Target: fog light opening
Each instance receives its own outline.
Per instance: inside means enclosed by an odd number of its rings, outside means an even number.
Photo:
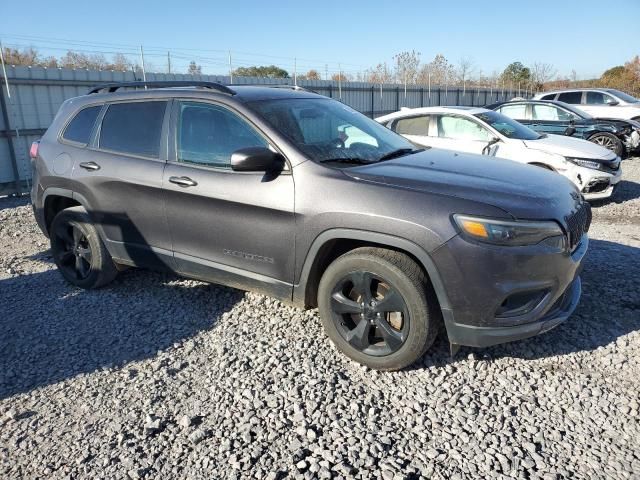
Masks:
[[[532,311],[540,304],[548,293],[550,289],[544,289],[542,290],[528,291],[515,293],[505,298],[496,311],[496,317],[499,318],[513,317],[523,315]]]

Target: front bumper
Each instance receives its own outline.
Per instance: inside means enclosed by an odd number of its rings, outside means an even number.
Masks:
[[[620,168],[614,173],[601,172],[596,170],[591,170],[584,174],[583,177],[584,186],[582,187],[581,191],[585,199],[590,201],[610,198],[614,192],[615,188],[622,178],[622,169]]]
[[[470,242],[457,235],[432,254],[448,296],[448,308],[442,308],[443,316],[450,342],[454,344],[483,347],[525,338],[547,331],[567,319],[575,309],[579,301],[581,290],[580,274],[584,257],[588,249],[589,237],[585,234],[572,254],[546,250],[540,246],[516,247],[499,247]],[[526,309],[516,308],[504,315],[504,304],[509,305],[509,300],[521,296],[528,299],[530,294],[532,299]]]
[[[476,347],[486,347],[527,338],[549,331],[563,322],[571,315],[578,305],[581,294],[581,280],[578,275],[565,292],[550,311],[539,320],[521,325],[502,327],[482,327],[457,323],[451,316],[444,318],[449,340],[452,344],[464,345]]]

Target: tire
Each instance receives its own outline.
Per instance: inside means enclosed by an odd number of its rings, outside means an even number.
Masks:
[[[340,351],[356,362],[378,370],[398,370],[419,360],[433,344],[442,325],[442,318],[436,298],[422,269],[409,256],[393,251],[376,248],[365,247],[356,249],[343,255],[330,264],[320,280],[318,291],[318,306],[322,322],[326,333]]]
[[[62,276],[72,285],[86,289],[93,289],[101,287],[113,281],[117,275],[118,270],[85,209],[81,207],[73,207],[61,211],[57,214],[52,222],[50,230],[50,243],[54,260]]]
[[[595,143],[614,152],[617,156],[622,156],[624,149],[623,143],[621,142],[619,138],[612,134],[604,132],[602,132],[593,135],[587,139],[591,142]]]

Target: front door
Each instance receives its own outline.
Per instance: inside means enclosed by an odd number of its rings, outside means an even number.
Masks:
[[[174,256],[178,271],[186,275],[229,285],[258,290],[281,297],[290,296],[294,265],[294,178],[288,169],[274,175],[263,172],[234,172],[230,166],[232,152],[242,148],[259,146],[273,148],[265,137],[251,124],[239,114],[224,106],[212,103],[185,101],[176,101],[173,108],[172,121],[172,143],[176,146],[164,173],[163,183],[167,217],[172,237]]]
[[[430,138],[431,145],[435,147],[468,153],[481,154],[483,150],[491,139],[492,135],[486,128],[475,121],[465,117],[456,115],[441,114],[436,116],[436,128],[435,135]]]

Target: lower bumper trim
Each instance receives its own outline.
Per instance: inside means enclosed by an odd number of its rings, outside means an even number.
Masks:
[[[567,289],[556,306],[542,318],[534,322],[521,325],[504,327],[481,327],[456,323],[450,311],[443,311],[445,324],[450,343],[454,344],[477,347],[485,347],[518,340],[534,336],[549,331],[566,320],[575,310],[579,302],[581,294],[581,278],[577,276]]]

